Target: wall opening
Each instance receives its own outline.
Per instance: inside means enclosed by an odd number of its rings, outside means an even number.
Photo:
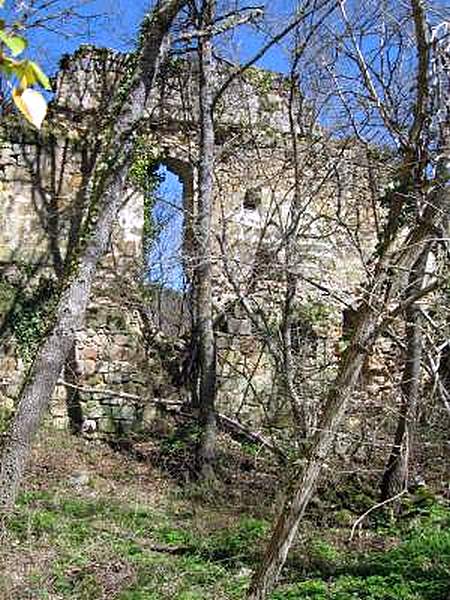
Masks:
[[[151,210],[150,220],[151,224],[151,239],[148,244],[148,250],[146,258],[147,270],[147,280],[157,287],[179,291],[185,290],[186,281],[183,263],[184,235],[184,185],[181,177],[172,170],[165,164],[161,164],[157,170],[157,174],[161,181],[155,192],[155,200]]]
[[[259,185],[258,187],[251,187],[246,190],[243,202],[243,208],[247,210],[255,211],[261,207],[262,199],[262,189]]]
[[[189,218],[192,202],[192,174],[188,165],[180,161],[170,160],[160,164],[157,171],[160,182],[154,194],[154,200],[147,216],[149,220],[149,239],[143,241],[147,250],[145,258],[146,270],[146,281],[152,291],[151,311],[154,324],[167,335],[181,335],[188,329],[190,321],[187,298],[188,280],[186,269],[187,240],[189,236]]]

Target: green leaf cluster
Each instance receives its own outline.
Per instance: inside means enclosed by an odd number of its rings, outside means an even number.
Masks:
[[[54,281],[50,279],[42,278],[36,290],[30,294],[22,292],[15,303],[14,308],[8,319],[14,335],[18,343],[20,353],[23,359],[27,362],[31,362],[40,341],[47,330],[50,318],[54,308],[55,290],[55,285]]]
[[[14,27],[8,27],[4,20],[0,18],[0,73],[11,83],[11,95],[17,107],[29,122],[39,128],[45,116],[47,109],[47,105],[43,96],[38,91],[28,89],[37,84],[47,90],[51,89],[50,81],[37,63],[29,59],[17,58],[27,49],[28,44],[25,38],[14,31]],[[4,6],[4,1],[0,0],[0,8]]]

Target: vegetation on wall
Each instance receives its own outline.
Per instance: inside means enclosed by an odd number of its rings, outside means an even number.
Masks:
[[[161,178],[157,172],[159,164],[159,150],[156,145],[141,137],[135,144],[133,159],[129,172],[129,179],[134,188],[143,195],[144,224],[143,227],[143,245],[144,257],[147,257],[153,240],[157,230],[152,214],[155,201],[155,193],[161,182]]]
[[[17,341],[20,354],[24,361],[28,363],[32,361],[37,348],[49,326],[54,308],[56,285],[55,280],[51,278],[41,277],[36,287],[30,291],[24,290],[20,290],[15,299],[14,306],[8,317],[8,323]]]
[[[54,144],[36,133],[33,157],[25,142],[4,169],[15,174],[27,163],[31,201],[53,261],[58,282],[45,275],[21,285],[0,284],[0,304],[23,361],[2,352],[9,369],[24,363],[28,370],[21,380],[0,379],[0,422],[8,420],[3,405],[16,408],[1,443],[0,498],[6,548],[0,552],[1,589],[15,597],[112,598],[123,600],[448,600],[450,560],[448,474],[445,470],[446,426],[449,409],[448,270],[448,154],[450,114],[445,99],[450,86],[450,22],[437,27],[427,2],[373,3],[367,16],[355,3],[301,3],[279,27],[269,19],[253,32],[268,38],[243,66],[230,60],[221,72],[222,34],[260,19],[246,4],[225,13],[220,2],[159,1],[143,21],[136,50],[127,57],[86,46],[65,62],[70,74],[86,83],[79,107],[55,103],[54,119],[77,132],[76,144],[51,129]],[[131,191],[144,201],[144,255],[158,232],[153,218],[159,166],[166,156],[187,165],[192,176],[185,184],[187,291],[166,293],[162,284],[143,291],[134,276],[142,220],[135,206],[126,214]],[[76,435],[54,432],[43,419],[52,397],[65,386],[67,407],[55,406],[59,422],[76,407]],[[281,42],[286,44],[290,72],[285,78],[253,66]],[[20,54],[25,42],[0,23],[0,58],[8,66],[8,52]],[[66,195],[65,174],[46,180],[46,172],[76,153],[73,186]],[[33,66],[22,85],[46,81]],[[302,126],[305,105],[314,135],[305,136]],[[110,60],[118,59],[117,84],[111,85]],[[382,40],[374,61],[373,32]],[[20,222],[17,253],[27,229]],[[158,71],[170,52],[170,69]],[[45,432],[31,445],[43,420]]]

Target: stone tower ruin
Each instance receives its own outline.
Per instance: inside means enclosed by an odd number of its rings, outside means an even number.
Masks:
[[[242,308],[244,299],[254,310],[271,305],[275,319],[280,292],[289,268],[297,277],[297,302],[304,317],[327,300],[328,314],[309,325],[300,325],[298,335],[314,336],[319,339],[340,326],[342,309],[336,297],[351,303],[375,243],[376,216],[371,199],[376,180],[365,149],[350,139],[336,139],[313,124],[312,116],[290,94],[289,82],[282,75],[253,67],[234,80],[216,107],[215,201],[213,223],[214,300],[217,317],[219,364],[219,403],[239,407],[242,415],[255,415],[258,393],[269,395],[270,362],[262,350],[264,344],[254,336],[251,320]],[[21,286],[45,296],[45,291],[60,274],[65,256],[79,232],[87,207],[83,203],[101,131],[98,127],[127,64],[127,56],[85,46],[73,56],[65,58],[55,81],[55,97],[42,136],[12,118],[3,125],[1,167],[3,173],[0,206],[0,256],[3,330],[16,332],[2,346],[0,358],[0,404],[6,411],[13,408],[27,360],[25,336],[20,333],[20,315],[32,322],[23,297],[17,298],[15,292]],[[131,182],[111,240],[111,250],[102,262],[85,329],[79,332],[73,367],[85,419],[95,422],[95,429],[106,434],[125,432],[154,417],[155,399],[175,397],[186,324],[189,320],[188,301],[172,290],[144,290],[146,200]],[[195,221],[198,142],[197,63],[193,60],[172,60],[166,64],[150,101],[145,143],[153,149],[155,164],[163,164],[178,176],[183,186],[184,233],[183,262],[188,282],[194,257],[192,253],[192,228]],[[66,397],[73,390],[66,372],[52,405],[53,416],[61,426],[67,423]],[[169,313],[185,315],[161,332],[155,320],[155,298]],[[230,66],[217,64],[217,86],[230,76]],[[297,172],[291,137],[297,140]],[[287,240],[295,240],[287,257]],[[250,390],[247,372],[254,373]]]

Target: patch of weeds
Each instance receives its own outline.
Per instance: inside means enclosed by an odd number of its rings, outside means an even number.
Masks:
[[[308,561],[310,569],[314,572],[318,571],[324,574],[330,574],[334,573],[342,561],[342,552],[338,551],[332,544],[324,540],[314,540],[308,548]]]
[[[82,569],[70,572],[57,578],[54,584],[55,590],[59,593],[64,594],[64,597],[80,600],[91,600],[94,598],[102,597],[102,592],[101,585],[94,573],[89,572],[88,568],[85,570]]]
[[[245,442],[241,443],[241,449],[244,454],[252,458],[258,456],[261,450],[261,446],[259,444],[248,442]]]
[[[272,596],[272,600],[421,600],[429,596],[423,596],[419,587],[395,575],[387,577],[373,575],[368,577],[342,576],[330,583],[318,579],[307,581],[291,586],[287,586],[283,589],[278,591]],[[435,600],[445,600],[440,596],[435,596]]]
[[[211,559],[217,561],[223,561],[232,566],[238,566],[252,563],[256,560],[259,549],[267,533],[269,526],[266,521],[253,518],[244,517],[233,527],[216,532],[208,538],[206,552]]]
[[[44,509],[31,512],[24,510],[18,510],[7,518],[6,523],[7,529],[20,540],[23,541],[30,538],[37,539],[46,534],[56,533],[58,525],[58,519],[56,514],[50,511]]]
[[[214,583],[226,576],[226,569],[221,565],[214,564],[213,562],[203,559],[197,556],[187,556],[179,559],[178,563],[180,567],[185,574],[185,578],[186,582],[192,585],[197,585],[206,586]]]
[[[176,599],[177,600],[203,600],[204,597],[200,591],[182,591],[181,593],[177,594]]]
[[[72,498],[61,501],[59,511],[70,519],[80,521],[89,521],[95,524],[101,523],[102,521],[110,525],[114,525],[120,529],[126,530],[136,535],[147,535],[155,528],[155,514],[145,508],[137,507],[134,511],[117,503],[109,502],[106,500],[88,501],[84,499]]]
[[[176,560],[169,556],[157,555],[148,552],[144,552],[133,557],[132,562],[136,575],[135,582],[120,593],[119,600],[155,600],[170,599],[174,598],[179,587],[180,579],[183,575],[176,568]]]
[[[272,600],[329,600],[328,591],[328,586],[323,581],[317,580],[310,580],[291,586],[287,586],[280,590],[279,590],[272,595]]]
[[[429,582],[450,594],[450,509],[436,504],[429,509],[427,517],[414,520],[401,526],[399,533],[403,538],[401,543],[396,547],[382,553],[376,553],[359,560],[354,571],[360,574],[386,575],[394,573],[412,581],[421,582]]]
[[[17,501],[16,506],[23,507],[21,506],[26,506],[30,507],[43,504],[50,505],[52,504],[52,495],[49,491],[39,490],[32,490],[30,491],[22,492],[19,497]]]
[[[190,545],[195,544],[195,539],[191,533],[180,529],[174,529],[168,526],[160,528],[157,532],[157,537],[160,541],[168,544],[177,546],[180,545]]]
[[[400,523],[412,523],[414,525],[415,520],[419,522],[425,517],[430,521],[440,522],[444,519],[448,518],[448,512],[444,506],[438,502],[436,497],[429,488],[425,486],[419,488],[412,494],[405,496],[402,503],[402,507]]]
[[[396,547],[383,551],[370,551],[355,557],[343,554],[340,556],[337,550],[324,541],[317,541],[307,546],[303,561],[300,565],[301,572],[316,575],[315,579],[300,582],[283,587],[273,595],[273,600],[446,600],[450,597],[450,511],[446,507],[435,504],[429,507],[427,516],[397,525],[395,532],[402,540]],[[290,568],[291,576],[295,572],[291,561]],[[313,569],[315,560],[317,570]]]
[[[188,424],[178,429],[171,435],[164,439],[161,444],[158,459],[158,466],[162,466],[172,477],[179,479],[182,473],[185,480],[187,473],[189,479],[195,478],[195,469],[196,471],[195,458],[198,445],[201,438],[201,432],[197,424]]]

